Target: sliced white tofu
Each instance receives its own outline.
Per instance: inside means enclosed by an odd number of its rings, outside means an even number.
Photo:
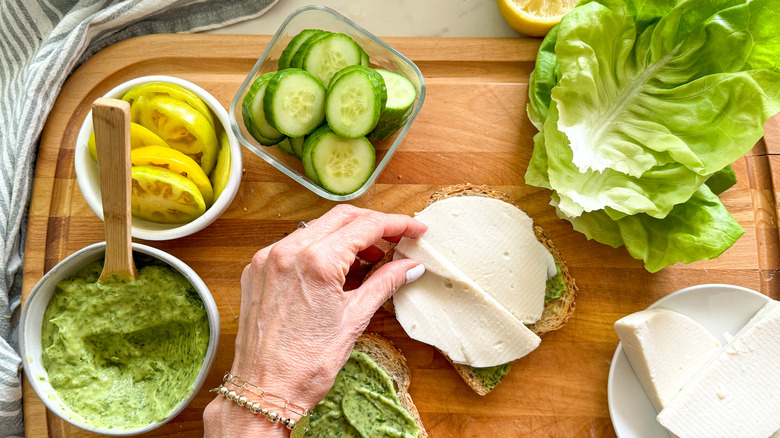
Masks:
[[[723,350],[694,377],[685,386],[657,416],[657,420],[673,434],[681,438],[695,437],[708,438],[731,437],[750,438],[766,438],[780,429],[780,341],[780,303],[773,301],[763,307],[731,341],[724,346]]]
[[[532,221],[525,213],[510,204],[491,198],[465,196],[437,201],[416,215],[417,219],[429,226],[427,232],[415,239],[402,238],[395,250],[395,258],[407,257],[417,259],[425,265],[427,271],[420,279],[401,288],[393,297],[397,319],[410,337],[437,347],[454,362],[479,367],[495,366],[511,362],[529,353],[539,346],[540,338],[525,325],[538,321],[543,311],[546,280],[556,274],[555,262],[548,250],[535,237]]]
[[[397,320],[411,338],[435,346],[454,362],[479,367],[495,366],[507,363],[526,355],[539,346],[540,338],[480,287],[444,258],[422,238],[399,243],[396,249],[395,258],[408,257],[421,261],[426,267],[426,271],[421,278],[412,283],[405,285],[396,292],[393,299]]]
[[[423,263],[427,272],[431,272],[441,277],[450,277],[460,279],[464,281],[471,282],[471,280],[440,253],[423,237],[419,237],[414,239],[404,238],[399,241],[395,248],[394,256],[394,260],[402,258],[410,258],[415,259]]]
[[[557,272],[552,254],[535,238],[532,219],[521,210],[505,202],[487,197],[466,196],[445,199],[434,203],[414,216],[429,227],[422,237],[426,241],[448,261],[524,323],[531,324],[539,320],[543,310],[546,281]]]
[[[690,379],[722,350],[721,344],[709,331],[692,319],[675,311],[659,308],[653,308],[634,313],[622,318],[615,323],[614,327],[622,343],[622,348],[641,385],[657,412],[661,411]]]

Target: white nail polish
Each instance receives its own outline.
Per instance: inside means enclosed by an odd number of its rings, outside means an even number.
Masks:
[[[423,264],[420,264],[408,270],[405,275],[405,279],[407,284],[415,281],[421,277],[425,271],[425,268]]]

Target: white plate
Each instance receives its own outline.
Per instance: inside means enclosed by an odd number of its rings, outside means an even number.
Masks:
[[[686,288],[675,292],[659,300],[650,306],[668,309],[688,316],[710,331],[721,343],[725,344],[724,332],[733,335],[747,323],[771,298],[749,289],[737,286],[720,284],[708,284]],[[639,383],[622,349],[622,344],[618,344],[611,365],[608,380],[608,404],[612,423],[618,438],[669,438],[669,434],[656,421],[656,412]]]

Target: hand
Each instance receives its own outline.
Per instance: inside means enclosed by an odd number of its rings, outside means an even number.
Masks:
[[[424,268],[416,261],[408,259],[393,261],[382,266],[357,289],[344,291],[346,278],[357,256],[376,254],[375,244],[381,239],[396,240],[402,237],[417,237],[428,227],[408,216],[384,214],[347,205],[339,205],[321,217],[276,243],[257,252],[241,277],[242,295],[235,354],[231,372],[269,392],[285,396],[295,404],[311,408],[328,393],[338,372],[347,360],[356,339],[365,329],[376,310],[404,283],[419,278]],[[255,418],[245,409],[219,397],[207,407],[204,417],[207,434],[224,435],[230,425],[235,430],[243,425],[282,432],[283,427]]]

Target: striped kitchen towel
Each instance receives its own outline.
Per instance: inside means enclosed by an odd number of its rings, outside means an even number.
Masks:
[[[15,328],[21,293],[21,282],[27,214],[38,142],[44,124],[64,81],[76,67],[100,49],[130,37],[153,33],[173,33],[203,31],[259,16],[279,0],[0,0],[0,271],[0,418],[0,436],[22,436],[24,432],[21,407],[20,359],[18,355]]]

